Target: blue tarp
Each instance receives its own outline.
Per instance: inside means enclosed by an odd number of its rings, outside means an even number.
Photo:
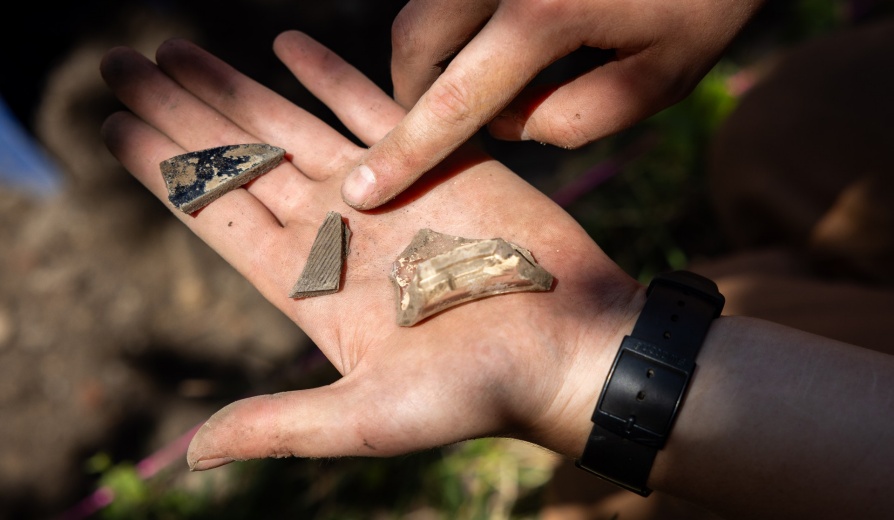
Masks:
[[[59,168],[40,144],[22,125],[0,96],[0,183],[13,186],[40,195],[50,195],[60,188],[62,178]]]

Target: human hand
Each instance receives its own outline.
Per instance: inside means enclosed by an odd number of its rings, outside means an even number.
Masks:
[[[629,331],[642,303],[642,288],[612,263],[567,213],[496,161],[472,150],[460,150],[422,183],[373,215],[346,207],[339,192],[345,174],[365,151],[319,120],[189,42],[174,39],[157,49],[157,66],[133,50],[119,47],[108,52],[100,69],[115,95],[132,111],[113,114],[102,128],[108,147],[133,175],[308,334],[344,377],[332,385],[314,389],[254,397],[231,404],[213,416],[193,439],[187,458],[192,469],[209,469],[234,460],[276,456],[390,456],[482,436],[505,435],[526,439],[574,458],[582,451],[599,388],[622,336]],[[505,294],[461,305],[410,328],[396,326],[394,290],[388,278],[391,264],[419,229],[426,227],[445,233],[472,238],[502,237],[528,249],[558,279],[553,292]],[[404,110],[348,64],[302,33],[287,32],[275,40],[275,52],[305,86],[331,108],[349,130],[366,143],[378,142],[404,115]],[[226,144],[261,141],[286,149],[289,160],[240,189],[231,191],[191,216],[171,208],[159,168],[160,161],[188,151]],[[299,274],[321,220],[330,209],[341,212],[353,233],[343,287],[337,294],[295,301],[286,296]]]
[[[345,201],[358,209],[372,209],[392,198],[451,153],[485,124],[496,137],[509,140],[530,139],[572,149],[621,130],[684,98],[711,67],[763,0],[728,2],[692,0],[671,3],[652,0],[562,0],[546,2],[538,0],[411,0],[399,14],[392,29],[392,73],[395,100],[410,110],[406,118],[370,149],[342,187]],[[559,85],[534,89],[524,88],[543,68],[581,47],[592,47],[616,51],[616,59]]]

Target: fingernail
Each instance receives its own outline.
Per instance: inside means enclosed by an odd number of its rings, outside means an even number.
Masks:
[[[212,469],[226,465],[234,461],[235,459],[223,457],[196,461],[190,465],[190,471],[203,471]]]
[[[345,202],[352,206],[362,206],[370,196],[375,188],[376,180],[375,174],[368,166],[361,164],[352,171],[347,177],[343,185],[342,192]]]

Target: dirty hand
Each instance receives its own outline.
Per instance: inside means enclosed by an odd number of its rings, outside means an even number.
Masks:
[[[395,100],[410,110],[407,117],[365,155],[342,187],[345,201],[358,209],[373,209],[400,193],[490,121],[490,133],[505,140],[530,139],[563,147],[577,147],[623,129],[684,98],[714,63],[727,45],[763,0],[727,1],[691,0],[672,2],[649,0],[411,0],[394,21],[392,71]],[[582,46],[615,50],[617,59],[557,86],[522,92],[539,71]]]
[[[265,142],[286,149],[289,160],[242,188],[231,191],[192,216],[170,209],[304,330],[344,377],[322,388],[253,397],[233,403],[215,414],[195,436],[187,456],[193,470],[209,469],[234,460],[269,457],[391,456],[481,436],[505,435],[526,439],[574,458],[582,451],[598,391],[621,337],[630,330],[643,301],[642,288],[611,262],[568,214],[499,163],[473,150],[459,150],[428,179],[373,215],[356,211],[344,203],[339,190],[345,175],[365,152],[334,129],[189,42],[173,39],[157,49],[157,65],[131,49],[117,48],[107,52],[101,67],[105,81],[130,111],[113,114],[102,128],[108,147],[130,172],[170,208],[158,163],[183,152],[227,144]],[[421,227],[469,238],[501,237],[528,249],[557,280],[553,291],[496,296],[461,305],[409,328],[396,325],[395,291],[388,277],[392,263]],[[366,144],[375,143],[403,118],[405,111],[356,70],[306,35],[288,31],[275,40],[275,52],[296,77],[335,112],[348,129]],[[320,222],[330,210],[341,212],[353,233],[342,289],[333,295],[293,300],[287,294],[301,272]]]

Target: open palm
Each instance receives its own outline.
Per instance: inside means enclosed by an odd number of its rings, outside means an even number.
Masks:
[[[251,398],[233,403],[213,416],[193,441],[188,458],[193,469],[207,469],[232,460],[273,456],[389,456],[485,435],[508,435],[526,439],[572,456],[580,451],[589,429],[589,417],[613,352],[641,304],[642,288],[613,264],[567,213],[498,162],[473,149],[460,150],[401,198],[373,213],[358,212],[343,203],[340,190],[343,179],[365,152],[328,125],[187,41],[173,39],[157,49],[157,65],[129,48],[111,49],[102,62],[102,73],[110,87],[131,112],[114,113],[102,128],[108,146],[131,173],[167,204],[166,189],[159,171],[160,161],[184,152],[228,144],[262,142],[285,148],[289,160],[241,189],[234,190],[193,215],[176,214],[309,335],[344,377],[327,387]],[[388,276],[392,263],[420,228],[471,238],[503,238],[530,250],[557,281],[552,292],[510,294],[466,303],[409,328],[396,326],[395,293]],[[404,110],[354,68],[305,35],[287,31],[276,40],[274,49],[284,64],[366,144],[378,142],[403,118]],[[298,300],[288,298],[327,210],[341,212],[353,233],[342,290],[332,295]]]

